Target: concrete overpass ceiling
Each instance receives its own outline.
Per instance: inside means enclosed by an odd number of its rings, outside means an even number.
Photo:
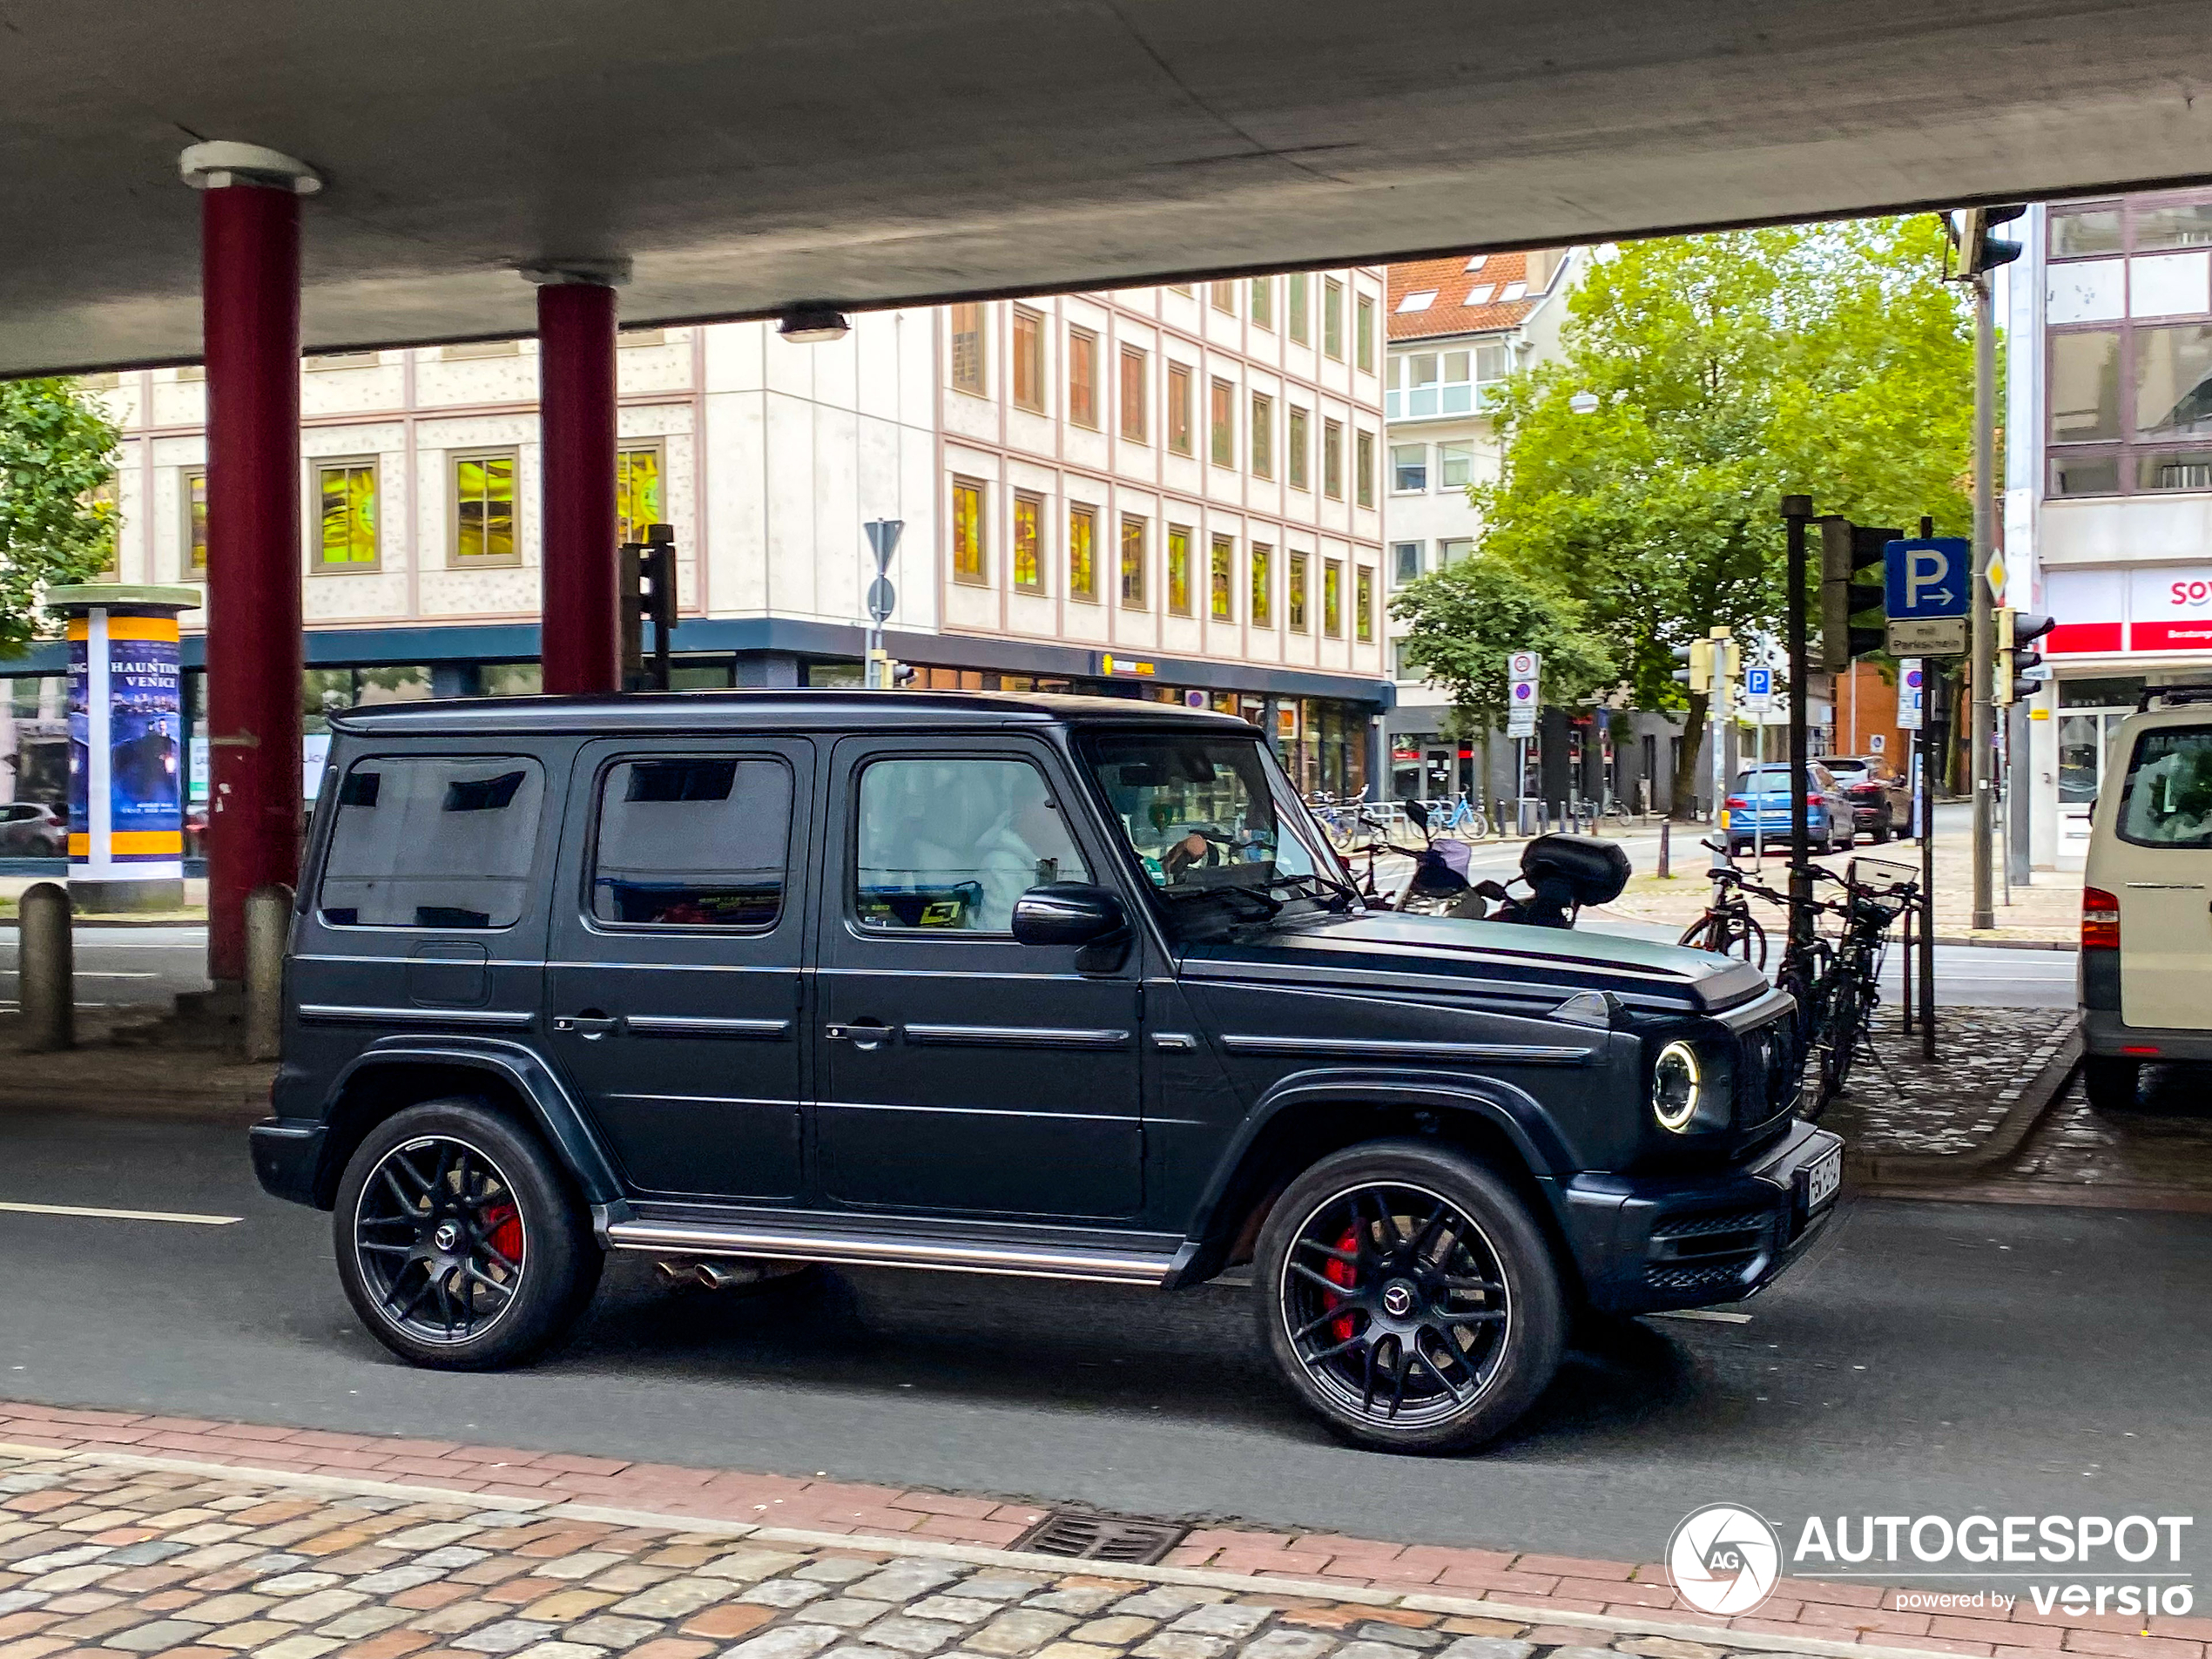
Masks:
[[[529,332],[533,295],[515,268],[560,258],[631,259],[624,317],[633,325],[762,313],[810,298],[866,306],[977,293],[1110,286],[1163,274],[1339,261],[1459,246],[1543,245],[1654,231],[2212,176],[2212,68],[2199,4],[2174,0],[1561,0],[1534,7],[1479,0],[1404,10],[1330,0],[401,0],[350,6],[250,0],[139,7],[0,3],[0,374],[196,359],[199,354],[197,197],[176,179],[178,149],[200,137],[244,139],[302,157],[326,173],[327,190],[306,205],[306,340],[314,350]]]

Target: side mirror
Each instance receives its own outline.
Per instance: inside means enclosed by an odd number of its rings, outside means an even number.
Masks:
[[[1128,918],[1119,896],[1106,888],[1084,883],[1062,882],[1030,888],[1015,901],[1010,927],[1016,941],[1031,946],[1085,947],[1119,939],[1129,932]]]
[[[1407,799],[1403,804],[1405,813],[1416,827],[1426,833],[1429,819],[1428,810],[1422,802],[1415,799]]]

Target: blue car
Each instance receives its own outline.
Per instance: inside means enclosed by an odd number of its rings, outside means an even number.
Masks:
[[[1768,848],[1787,849],[1791,830],[1791,771],[1786,764],[1751,766],[1738,773],[1725,800],[1727,843],[1731,858],[1750,851],[1759,840]],[[1850,849],[1857,841],[1852,805],[1840,785],[1822,764],[1811,763],[1808,774],[1808,834],[1815,853]]]

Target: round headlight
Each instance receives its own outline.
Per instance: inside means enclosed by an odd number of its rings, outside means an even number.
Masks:
[[[1688,1042],[1676,1040],[1662,1050],[1654,1065],[1651,1090],[1651,1107],[1659,1125],[1673,1133],[1687,1132],[1700,1104],[1701,1076],[1696,1050]]]

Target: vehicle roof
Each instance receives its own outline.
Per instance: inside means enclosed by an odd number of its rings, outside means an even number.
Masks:
[[[1237,716],[1138,699],[1033,693],[877,691],[822,688],[463,698],[358,705],[329,716],[329,725],[341,733],[378,737],[739,732],[852,729],[886,731],[1132,723],[1222,732],[1250,732],[1255,728]]]

